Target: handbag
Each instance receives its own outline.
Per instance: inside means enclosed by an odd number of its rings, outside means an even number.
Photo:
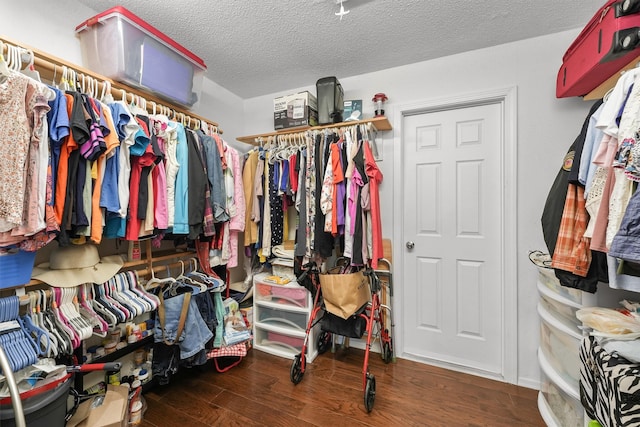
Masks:
[[[324,301],[326,311],[336,315],[344,319],[348,318],[356,312],[370,300],[370,289],[368,280],[361,271],[350,273],[339,273],[340,269],[334,269],[326,274],[319,274],[322,294]]]
[[[359,315],[360,309],[359,312],[346,319],[337,316],[331,313],[327,312],[323,315],[321,322],[321,330],[343,336],[353,338],[362,338],[367,328],[367,321]]]
[[[594,337],[589,336],[583,339],[579,353],[581,362],[580,371],[580,394],[581,402],[590,418],[595,419],[604,427],[627,427],[640,425],[640,364],[631,362],[616,353],[610,353],[600,346]]]

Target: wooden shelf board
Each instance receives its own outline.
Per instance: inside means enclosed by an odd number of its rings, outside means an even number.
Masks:
[[[237,137],[238,141],[252,145],[260,145],[255,141],[259,138],[266,138],[271,136],[284,135],[301,132],[308,130],[318,130],[330,128],[338,128],[348,126],[371,123],[379,131],[388,131],[393,129],[387,117],[383,116],[381,117],[377,117],[355,121],[350,121],[319,126],[309,127],[311,126],[293,128],[261,134]]]

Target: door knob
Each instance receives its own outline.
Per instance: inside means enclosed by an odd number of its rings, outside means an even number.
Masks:
[[[407,249],[412,250],[414,248],[415,244],[413,241],[410,241],[406,242],[406,245]]]

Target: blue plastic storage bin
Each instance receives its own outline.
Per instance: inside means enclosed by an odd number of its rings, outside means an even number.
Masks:
[[[30,281],[36,254],[36,252],[29,252],[23,251],[17,248],[0,248],[0,289],[22,285],[26,284]]]

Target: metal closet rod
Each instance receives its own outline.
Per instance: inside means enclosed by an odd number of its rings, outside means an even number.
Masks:
[[[222,130],[217,123],[173,105],[150,94],[120,82],[116,82],[106,77],[26,45],[14,41],[1,35],[0,40],[4,45],[1,54],[7,52],[9,44],[22,49],[27,53],[31,52],[33,56],[33,64],[37,71],[41,72],[47,80],[51,81],[55,84],[54,78],[62,79],[64,67],[76,73],[78,81],[82,82],[82,76],[94,79],[98,85],[98,92],[103,91],[106,85],[114,99],[125,99],[131,102],[136,102],[142,100],[142,107],[151,113],[163,113],[177,121],[181,121],[185,126],[201,128],[222,134]]]

